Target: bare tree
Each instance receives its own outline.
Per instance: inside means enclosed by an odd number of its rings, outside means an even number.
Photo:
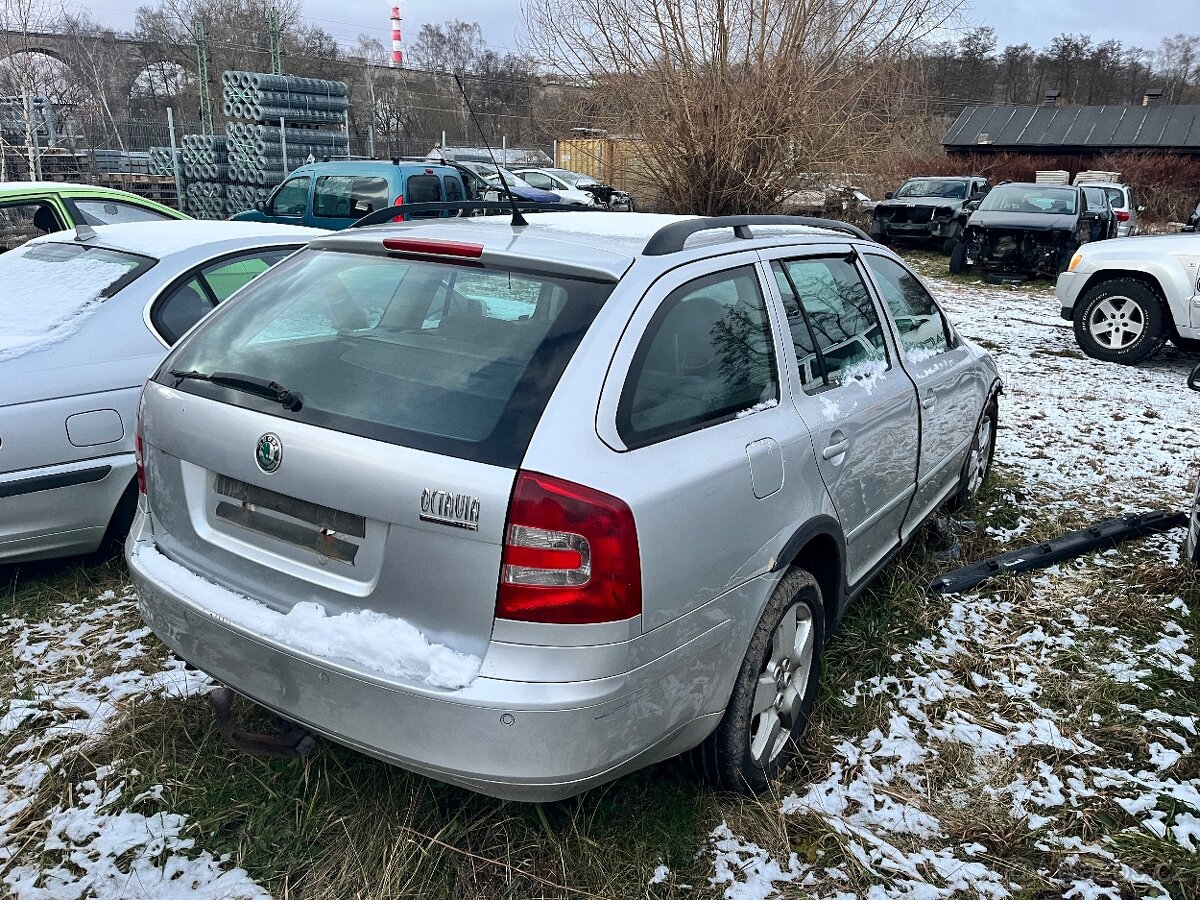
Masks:
[[[904,114],[907,97],[903,61],[960,10],[961,0],[538,0],[524,4],[532,48],[545,64],[565,76],[588,80],[605,103],[595,121],[582,124],[638,136],[646,181],[661,208],[709,215],[770,209],[798,187],[796,173],[843,172],[889,145],[889,128]]]

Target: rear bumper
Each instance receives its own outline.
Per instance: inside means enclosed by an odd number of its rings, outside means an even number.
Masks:
[[[492,796],[523,801],[551,801],[568,797],[698,744],[716,725],[720,713],[704,714],[695,686],[703,683],[713,648],[727,640],[729,628],[719,626],[650,663],[623,674],[572,682],[526,682],[481,676],[462,689],[447,690],[393,681],[286,648],[211,614],[198,599],[148,574],[131,553],[140,542],[152,542],[147,518],[139,513],[126,548],[143,618],[172,651],[242,695],[333,740],[400,767]]]
[[[0,474],[0,563],[10,563],[92,552],[100,545],[121,496],[135,475],[135,460],[131,453]]]

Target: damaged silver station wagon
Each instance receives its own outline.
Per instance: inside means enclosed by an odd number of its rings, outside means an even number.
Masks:
[[[792,755],[813,703],[823,645],[849,603],[940,505],[969,500],[987,478],[995,441],[999,379],[988,353],[960,337],[921,283],[896,256],[850,225],[779,217],[692,218],[597,212],[544,214],[527,226],[488,216],[358,228],[316,240],[221,306],[170,354],[144,389],[137,438],[142,501],[126,550],[145,618],[172,650],[236,692],[317,733],[402,767],[491,795],[529,801],[565,798],[635,769],[688,751],[716,786],[763,791]]]

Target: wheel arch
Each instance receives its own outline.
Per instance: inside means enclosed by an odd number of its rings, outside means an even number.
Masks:
[[[839,522],[830,515],[819,515],[801,525],[785,544],[777,556],[773,571],[783,571],[791,567],[802,568],[813,576],[821,590],[825,617],[825,636],[829,635],[835,625],[846,593],[845,539]]]
[[[1186,271],[1174,272],[1159,264],[1144,268],[1106,268],[1091,275],[1080,290],[1075,308],[1082,308],[1082,301],[1089,291],[1104,284],[1117,280],[1132,280],[1144,285],[1153,292],[1162,305],[1166,326],[1169,334],[1179,337],[1178,321],[1189,322],[1188,304],[1196,288],[1191,282],[1191,278]]]

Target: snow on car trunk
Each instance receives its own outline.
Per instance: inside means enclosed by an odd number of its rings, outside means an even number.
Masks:
[[[76,244],[46,242],[29,244],[0,256],[0,283],[3,287],[3,299],[0,305],[0,362],[50,347],[63,341],[79,330],[87,319],[123,280],[147,267],[152,261],[145,258],[102,248]]]

